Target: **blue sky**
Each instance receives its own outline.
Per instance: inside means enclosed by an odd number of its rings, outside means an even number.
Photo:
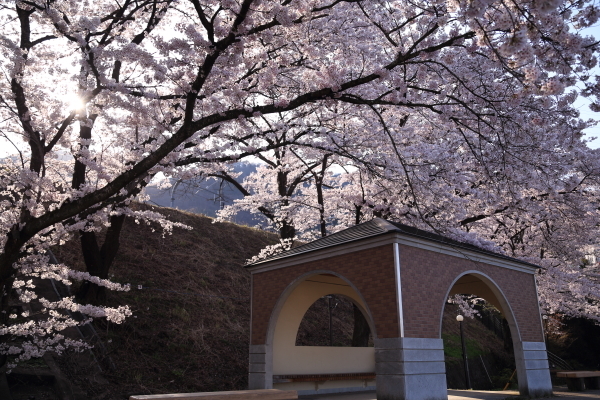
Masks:
[[[581,97],[576,101],[575,105],[579,110],[581,114],[582,119],[590,119],[600,120],[600,113],[592,112],[589,108],[590,101],[587,99]],[[589,128],[585,130],[586,137],[597,137],[599,138],[589,143],[589,146],[593,148],[600,148],[600,123],[599,125]],[[595,36],[600,41],[600,24],[595,26],[584,31],[587,34]],[[600,66],[596,66],[596,73],[600,75]]]

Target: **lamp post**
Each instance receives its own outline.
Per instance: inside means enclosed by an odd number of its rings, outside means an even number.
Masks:
[[[469,372],[468,365],[468,359],[467,354],[464,337],[463,323],[464,317],[461,315],[457,315],[456,319],[459,323],[460,327],[460,331],[462,348],[463,360],[464,366],[464,370],[466,382],[466,387],[468,390],[472,389],[471,385]]]
[[[333,296],[329,295],[327,295],[328,302],[329,318],[329,346],[333,346],[332,323],[332,306],[331,301]]]
[[[543,329],[544,341],[548,340],[547,339],[547,335],[546,337],[548,330],[548,315],[544,315],[542,316],[543,322]]]
[[[333,346],[333,341],[332,322],[332,311],[336,308],[339,303],[335,298],[333,295],[329,295],[325,296],[328,300],[329,320],[329,346]],[[332,304],[332,300],[335,300],[335,304]]]

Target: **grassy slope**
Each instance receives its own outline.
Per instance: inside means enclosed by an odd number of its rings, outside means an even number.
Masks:
[[[190,225],[194,230],[175,229],[172,235],[161,236],[160,231],[153,232],[151,227],[127,219],[123,232],[120,250],[112,270],[114,281],[133,284],[131,292],[110,292],[108,298],[110,306],[129,304],[135,315],[122,325],[97,322],[96,327],[116,368],[105,373],[111,385],[109,398],[124,398],[132,394],[141,394],[244,389],[247,384],[250,276],[242,267],[245,260],[258,253],[260,249],[276,240],[274,236],[258,230],[226,223],[213,224],[210,218],[169,209],[159,209],[172,220]],[[60,261],[82,268],[82,260],[76,243],[70,243],[55,251]],[[100,387],[89,381],[73,367],[68,373],[78,384],[86,389],[90,397],[106,391],[106,387]]]
[[[506,348],[503,339],[497,336],[487,328],[476,318],[464,318],[464,332],[470,370],[471,382],[474,389],[490,390],[503,388],[514,369],[514,355],[511,348]],[[464,389],[464,379],[460,333],[460,325],[455,319],[458,312],[458,306],[451,304],[446,304],[442,324],[442,337],[444,341],[444,349],[446,364],[447,382],[449,388]],[[516,379],[513,379],[511,387],[516,389]]]

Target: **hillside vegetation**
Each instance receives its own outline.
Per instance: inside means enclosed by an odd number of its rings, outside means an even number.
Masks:
[[[510,379],[515,367],[514,355],[510,336],[504,337],[495,333],[484,325],[480,319],[476,318],[464,318],[463,326],[472,388],[478,390],[495,390],[502,389],[508,382],[510,388],[517,389],[517,383],[516,374]],[[459,313],[458,306],[454,304],[446,304],[442,324],[442,335],[446,365],[446,375],[448,388],[461,389],[466,389],[459,324],[455,318]]]
[[[108,292],[108,303],[112,306],[128,304],[135,315],[121,325],[96,321],[96,329],[103,341],[106,351],[95,351],[109,384],[91,382],[79,365],[66,362],[62,363],[73,383],[84,389],[90,398],[125,398],[132,394],[144,394],[242,389],[247,387],[250,275],[242,266],[246,260],[277,240],[274,235],[250,228],[227,223],[213,223],[212,218],[165,208],[159,210],[173,220],[194,228],[190,230],[175,228],[173,234],[163,236],[156,226],[151,226],[128,219],[123,230],[120,250],[112,269],[113,281],[132,284],[131,292]],[[77,242],[73,241],[55,251],[57,258],[82,270],[83,263]]]

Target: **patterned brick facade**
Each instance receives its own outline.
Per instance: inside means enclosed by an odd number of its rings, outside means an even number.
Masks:
[[[380,338],[399,337],[397,317],[394,311],[396,304],[396,295],[392,244],[382,246],[316,261],[259,273],[253,274],[252,325],[252,344],[266,344],[266,337],[270,316],[277,301],[287,286],[300,276],[311,271],[320,270],[326,270],[338,273],[350,281],[358,290],[365,300],[373,316],[377,333]]]
[[[479,271],[488,276],[498,285],[506,297],[513,311],[523,341],[544,342],[543,334],[540,322],[538,303],[535,286],[534,275],[514,270],[412,247],[400,245],[401,271],[405,333],[406,337],[440,338],[439,321],[446,293],[454,279],[462,273],[471,270]]]
[[[440,338],[440,319],[445,300],[444,298],[452,283],[461,273],[471,270],[480,271],[498,284],[512,308],[523,341],[543,342],[544,338],[540,323],[534,276],[528,273],[469,260],[419,248],[400,245],[400,258],[405,337],[418,338]],[[252,345],[265,344],[270,316],[277,301],[289,284],[308,272],[321,270],[332,271],[342,275],[356,287],[365,300],[371,312],[379,339],[399,337],[394,268],[393,245],[390,244],[319,260],[253,274],[252,325]]]

